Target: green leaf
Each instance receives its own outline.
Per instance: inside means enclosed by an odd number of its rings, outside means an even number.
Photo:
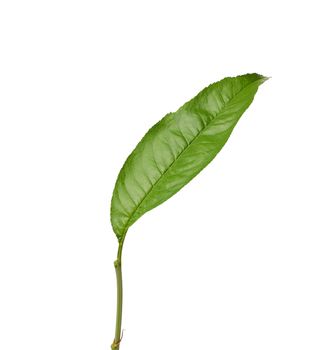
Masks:
[[[226,78],[205,88],[195,97],[184,105],[177,112],[168,114],[148,131],[125,162],[119,174],[115,185],[111,205],[111,220],[114,231],[119,241],[123,239],[129,227],[145,213],[167,200],[184,186],[204,168],[207,164],[211,162],[227,141],[233,129],[241,116],[251,103],[258,88],[267,78],[257,74],[248,74],[232,78]]]

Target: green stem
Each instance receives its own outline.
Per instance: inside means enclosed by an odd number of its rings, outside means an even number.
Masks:
[[[122,281],[122,277],[121,260],[123,244],[123,239],[119,244],[118,250],[117,259],[114,263],[116,273],[117,285],[117,306],[115,334],[115,337],[111,347],[112,350],[119,350],[121,339],[121,335],[122,313],[123,292]]]

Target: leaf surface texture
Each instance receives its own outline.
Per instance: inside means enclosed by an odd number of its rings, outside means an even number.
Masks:
[[[241,116],[251,103],[259,87],[267,78],[257,74],[247,74],[237,77],[224,79],[207,87],[191,100],[174,113],[169,113],[148,131],[127,159],[118,176],[113,193],[111,204],[111,220],[114,231],[119,240],[123,239],[129,227],[145,213],[167,200],[183,187],[207,165],[211,162],[224,145]]]

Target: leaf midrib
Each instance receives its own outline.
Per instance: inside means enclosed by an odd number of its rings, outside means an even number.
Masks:
[[[261,79],[258,79],[248,84],[238,91],[224,106],[221,111],[212,118],[209,123],[206,124],[197,134],[186,146],[161,175],[151,187],[144,197],[137,206],[131,214],[129,219],[124,227],[122,236],[124,240],[124,238],[127,231],[130,226],[131,220],[143,203],[151,193],[164,176],[173,166],[182,155],[183,153],[189,149],[189,148],[201,134],[205,129],[209,127],[216,118],[219,117],[226,107],[231,103],[233,99],[237,97],[244,89]]]

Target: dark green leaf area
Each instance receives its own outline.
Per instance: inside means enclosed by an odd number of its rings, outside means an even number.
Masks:
[[[145,213],[162,203],[175,194],[204,168],[207,164],[211,162],[224,145],[241,116],[251,103],[259,87],[267,78],[257,74],[248,74],[232,78],[226,78],[205,88],[195,97],[175,112],[167,115],[149,130],[127,159],[120,172],[114,189],[111,206],[111,220],[113,228],[119,240],[123,238],[129,227]]]

